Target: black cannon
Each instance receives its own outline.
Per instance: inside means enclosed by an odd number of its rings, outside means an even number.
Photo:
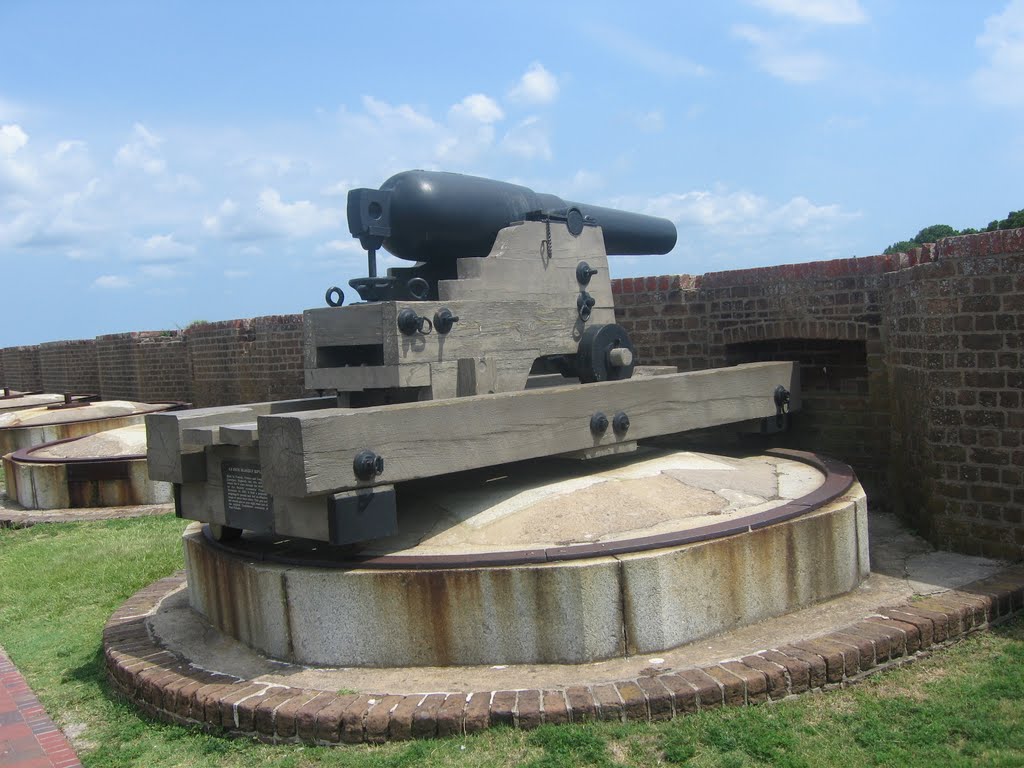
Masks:
[[[455,263],[459,258],[485,257],[490,253],[499,230],[521,221],[563,221],[571,233],[578,235],[586,225],[602,227],[605,250],[608,255],[641,255],[669,253],[676,244],[676,226],[667,219],[572,202],[519,185],[455,173],[415,170],[394,175],[378,189],[354,189],[349,192],[347,211],[350,232],[368,252],[368,277],[349,282],[366,302],[399,298],[425,299],[436,297],[437,280],[455,278]],[[375,253],[381,246],[396,257],[419,263],[416,268],[392,270],[390,277],[377,277]]]

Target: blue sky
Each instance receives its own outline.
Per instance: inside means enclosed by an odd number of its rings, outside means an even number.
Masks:
[[[67,2],[0,0],[0,303],[0,346],[183,326],[195,321],[295,312],[321,305],[326,288],[362,274],[366,264],[344,221],[345,192],[355,186],[377,187],[393,172],[414,168],[452,170],[514,181],[569,199],[664,215],[677,222],[680,243],[670,256],[612,258],[612,276],[688,273],[873,254],[927,225],[981,226],[1024,204],[1024,0],[726,0],[714,3],[471,3]]]

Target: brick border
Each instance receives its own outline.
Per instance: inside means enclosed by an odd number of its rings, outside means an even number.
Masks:
[[[0,765],[16,767],[20,765],[30,766],[47,765],[56,768],[81,768],[81,764],[66,737],[49,716],[21,674],[2,648],[0,648]]]
[[[1024,564],[961,588],[878,611],[831,633],[717,664],[615,682],[547,690],[534,689],[400,695],[338,693],[274,685],[203,670],[162,646],[149,632],[146,619],[166,596],[186,583],[183,571],[158,581],[136,593],[113,614],[103,631],[105,665],[112,690],[158,720],[258,738],[272,743],[371,743],[472,733],[500,724],[527,729],[546,723],[662,720],[713,707],[754,705],[812,691],[844,687],[880,671],[902,664],[1005,620],[1024,610]]]

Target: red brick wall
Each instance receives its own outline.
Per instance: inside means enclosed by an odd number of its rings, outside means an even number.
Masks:
[[[101,394],[104,399],[126,399],[144,401],[192,401],[188,358],[183,335],[177,331],[147,331],[99,336],[96,340],[96,352]]]
[[[100,392],[100,387],[97,360],[96,341],[92,339],[82,340],[50,342],[38,346],[42,388],[45,392],[81,394],[96,394]]]
[[[42,389],[42,380],[39,359],[39,348],[35,346],[20,346],[0,349],[0,369],[3,373],[3,379],[0,383],[0,387],[4,386],[22,391],[37,391]]]
[[[185,333],[191,370],[193,401],[197,407],[259,401],[254,394],[249,372],[252,344],[251,320],[232,320],[212,323],[200,323],[189,327]]]
[[[945,239],[930,250],[933,261],[892,279],[888,345],[892,375],[893,450],[890,474],[900,510],[938,545],[975,554],[1017,558],[1024,554],[1024,503],[1022,435],[1024,428],[1024,229]]]
[[[303,390],[302,335],[302,315],[285,315],[199,324],[189,328],[186,333],[191,370],[193,400],[197,407],[295,398],[307,393]]]
[[[1024,556],[1024,443],[1024,229],[953,238],[904,254],[705,274],[613,280],[617,317],[637,344],[639,363],[677,365],[684,371],[761,359],[793,359],[801,362],[804,411],[794,419],[792,432],[778,441],[836,456],[852,464],[875,500],[893,507],[937,545],[966,552],[1017,559]]]
[[[316,394],[304,389],[303,336],[303,319],[302,314],[259,317],[253,320],[254,350],[252,361],[252,375],[262,381],[261,400],[291,399]]]

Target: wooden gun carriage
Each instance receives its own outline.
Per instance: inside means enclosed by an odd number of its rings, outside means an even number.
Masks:
[[[379,189],[352,189],[348,199],[349,228],[368,253],[368,276],[350,281],[362,301],[345,306],[341,288],[327,290],[328,306],[304,312],[305,387],[323,396],[299,400],[202,409],[147,416],[150,477],[174,483],[177,514],[208,523],[215,536],[230,537],[246,531],[312,539],[342,545],[388,536],[398,530],[398,496],[403,482],[532,458],[560,455],[588,458],[635,449],[636,440],[734,422],[752,422],[769,431],[784,423],[784,412],[799,406],[795,367],[788,362],[754,364],[683,374],[668,369],[638,370],[635,349],[625,329],[615,323],[607,255],[663,254],[675,247],[676,227],[664,219],[569,202],[516,185],[450,173],[415,171],[395,175]],[[376,252],[381,248],[414,264],[377,276]]]

